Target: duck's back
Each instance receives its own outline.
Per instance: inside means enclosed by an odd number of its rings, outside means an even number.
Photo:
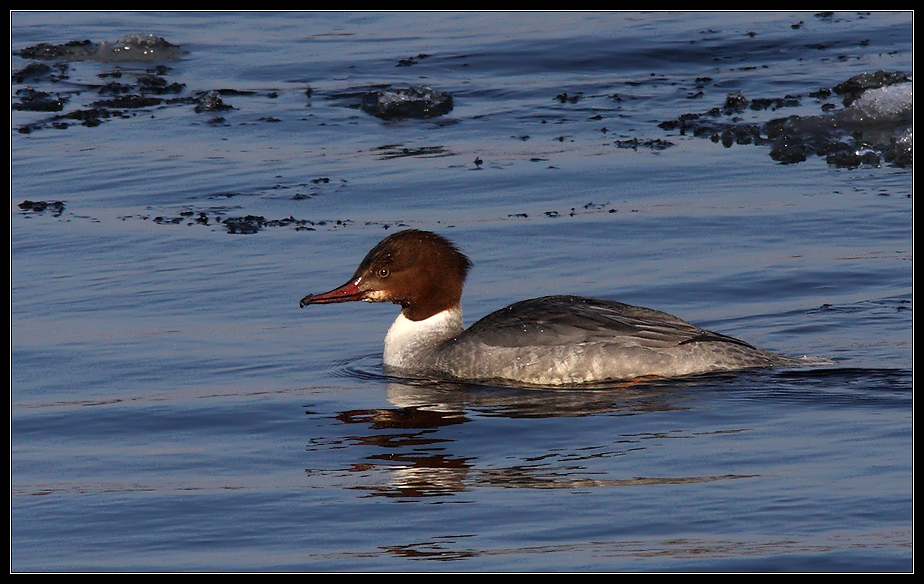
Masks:
[[[740,340],[703,329],[664,312],[607,300],[574,296],[548,296],[515,303],[484,317],[445,345],[438,360],[438,370],[455,377],[473,379],[504,379],[521,383],[544,385],[581,384],[650,376],[678,376],[717,371],[776,366],[792,363],[792,359],[758,349]]]

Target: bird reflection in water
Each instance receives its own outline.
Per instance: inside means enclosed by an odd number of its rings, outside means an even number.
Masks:
[[[471,451],[458,432],[446,432],[447,428],[471,423],[477,418],[558,418],[596,415],[625,416],[685,409],[684,402],[691,398],[689,383],[668,383],[654,382],[594,390],[550,390],[498,388],[441,382],[392,382],[388,384],[387,398],[396,408],[348,410],[337,415],[337,421],[363,430],[346,437],[352,444],[373,451],[350,465],[349,470],[372,480],[350,487],[375,496],[416,499],[451,496],[479,486],[540,489],[687,483],[746,478],[740,475],[663,477],[591,478],[580,457],[566,449],[538,459],[519,459],[509,466],[488,468],[475,457],[453,453]],[[588,457],[620,456],[646,448],[645,441],[656,436],[623,436],[588,450]],[[670,438],[683,438],[682,434]]]

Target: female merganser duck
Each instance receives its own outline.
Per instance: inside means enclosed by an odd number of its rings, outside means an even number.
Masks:
[[[805,361],[764,351],[740,340],[700,328],[663,312],[608,300],[574,296],[548,296],[514,303],[483,318],[464,330],[461,308],[463,285],[472,262],[448,240],[433,232],[410,229],[391,234],[371,249],[347,283],[327,293],[304,296],[299,306],[357,301],[398,303],[403,309],[385,337],[383,360],[387,372],[400,375],[525,385],[560,386],[631,380],[646,377],[670,377],[758,368],[805,365]]]

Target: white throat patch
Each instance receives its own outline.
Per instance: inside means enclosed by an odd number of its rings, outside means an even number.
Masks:
[[[386,366],[413,371],[422,371],[427,369],[432,351],[442,342],[455,336],[462,332],[463,328],[461,308],[457,308],[445,310],[421,321],[413,321],[400,314],[390,328],[385,338],[383,361]]]

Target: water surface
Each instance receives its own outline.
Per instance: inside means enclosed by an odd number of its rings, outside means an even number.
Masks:
[[[11,570],[16,571],[907,571],[913,570],[913,167],[892,162],[872,134],[907,140],[907,124],[874,115],[854,151],[875,154],[852,165],[811,149],[802,161],[778,160],[772,142],[723,144],[722,133],[797,115],[846,144],[829,117],[847,109],[841,94],[824,92],[860,74],[912,71],[912,13],[11,13],[11,52],[42,43],[111,42],[133,34],[156,35],[186,52],[163,62],[66,61],[48,75],[11,85],[11,105],[20,104],[24,87],[63,98],[62,112],[11,111]],[[467,322],[522,298],[559,293],[599,296],[657,308],[774,351],[832,357],[837,365],[822,370],[760,372],[581,390],[522,390],[393,379],[382,374],[380,345],[398,307],[366,304],[297,308],[300,297],[340,285],[377,240],[404,226],[435,230],[453,239],[475,262],[463,303]],[[453,95],[451,112],[428,119],[381,120],[358,107],[370,91],[421,85]],[[53,116],[93,108],[103,84],[118,81],[133,95],[146,74],[180,86],[154,106],[112,109],[98,124]],[[721,111],[736,93],[767,108]],[[195,111],[210,91],[231,109]],[[11,74],[37,61],[12,55]],[[817,134],[796,136],[801,146],[821,144]],[[42,210],[23,201],[61,203]]]

